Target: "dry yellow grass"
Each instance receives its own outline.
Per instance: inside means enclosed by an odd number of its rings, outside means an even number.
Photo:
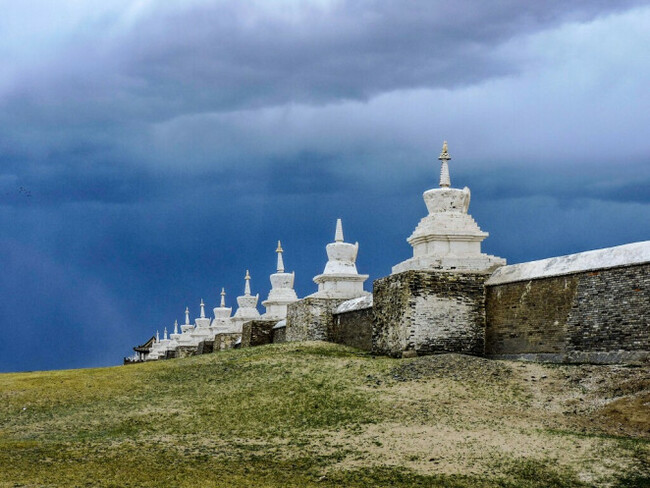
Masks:
[[[113,368],[0,375],[0,486],[501,486],[505,487],[616,486],[648,486],[650,473],[650,369],[613,366],[557,366],[499,361],[452,355],[399,360],[373,357],[352,349],[325,343],[301,343],[269,346],[184,359]]]

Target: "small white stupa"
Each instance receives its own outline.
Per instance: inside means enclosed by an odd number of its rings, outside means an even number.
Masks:
[[[190,314],[189,309],[190,308],[186,307],[185,312],[185,323],[181,327],[181,334],[177,341],[179,346],[190,346],[194,344],[193,339],[191,335],[194,329],[194,325],[191,324],[189,316]]]
[[[196,327],[194,329],[191,333],[191,336],[197,346],[200,342],[212,339],[212,333],[210,327],[211,319],[205,316],[205,305],[203,299],[201,299],[200,306],[200,317],[195,320]]]
[[[181,336],[179,332],[178,326],[178,322],[176,319],[174,322],[174,331],[173,333],[169,335],[170,341],[170,342],[167,349],[170,350],[174,350],[179,346],[178,342]]]
[[[479,272],[490,272],[507,263],[505,259],[481,253],[481,242],[490,234],[482,231],[468,212],[470,200],[470,190],[466,187],[462,189],[451,188],[448,164],[450,158],[445,140],[440,156],[441,168],[439,188],[427,190],[423,195],[429,214],[423,218],[407,241],[413,248],[413,257],[392,267],[392,275],[409,270]]]
[[[266,312],[262,316],[263,319],[275,320],[279,321],[286,318],[287,314],[287,305],[298,300],[295,290],[293,289],[295,277],[295,272],[289,273],[285,273],[283,258],[283,251],[280,240],[276,249],[277,257],[277,273],[270,275],[270,279],[272,288],[266,301],[261,304],[266,308]]]
[[[221,289],[221,299],[220,306],[213,309],[214,317],[211,323],[210,328],[214,336],[219,333],[228,332],[232,326],[231,323],[231,318],[232,308],[225,305],[225,299],[226,293],[224,288]]]
[[[164,358],[166,354],[167,348],[170,342],[167,332],[167,328],[165,326],[164,331],[163,339],[160,341],[159,331],[156,332],[156,342],[152,349],[153,358],[155,359]]]
[[[238,308],[235,314],[231,319],[232,328],[232,332],[241,333],[243,324],[248,321],[259,319],[260,315],[256,307],[259,299],[259,294],[252,296],[250,289],[250,281],[251,277],[247,269],[245,279],[245,291],[243,296],[237,297]]]
[[[349,299],[368,294],[363,289],[363,284],[367,279],[369,275],[363,275],[359,274],[355,265],[359,247],[358,242],[354,244],[344,242],[343,232],[341,219],[337,219],[335,237],[335,242],[331,243],[326,246],[328,261],[322,274],[316,276],[312,279],[318,286],[318,292],[309,296],[316,298]]]

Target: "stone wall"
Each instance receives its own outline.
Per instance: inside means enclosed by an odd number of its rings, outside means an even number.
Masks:
[[[343,299],[328,299],[322,298],[308,297],[288,305],[287,313],[286,340],[291,341],[324,340],[329,340],[328,333],[332,328],[332,315],[337,306],[347,300]]]
[[[217,352],[223,350],[230,349],[235,347],[235,343],[241,338],[241,334],[237,333],[220,333],[216,334],[213,345],[213,352]]]
[[[329,340],[337,343],[346,345],[368,351],[372,350],[372,338],[374,318],[373,311],[373,307],[368,308],[333,314],[333,318],[330,331],[328,332]]]
[[[556,276],[487,286],[486,303],[487,316],[486,339],[486,355],[494,357],[522,358],[560,362],[626,362],[650,357],[650,263],[589,271],[560,276]]]
[[[373,352],[393,356],[401,356],[404,351],[414,351],[418,354],[428,354],[444,352],[452,352],[482,355],[484,351],[485,317],[485,282],[488,276],[484,274],[422,271],[407,271],[374,281],[374,311],[375,323],[372,340]]]
[[[286,342],[286,325],[279,327],[273,329],[272,332],[272,343],[282,343]]]
[[[273,320],[255,320],[243,323],[241,347],[251,347],[273,343],[273,328],[278,322],[277,318]]]
[[[197,354],[208,354],[213,352],[214,341],[210,341],[206,340],[199,343],[197,347]]]
[[[197,347],[195,346],[180,346],[176,348],[176,352],[175,357],[178,358],[183,358],[196,355],[197,353]]]

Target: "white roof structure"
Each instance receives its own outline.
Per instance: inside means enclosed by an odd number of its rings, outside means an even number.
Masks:
[[[586,271],[641,264],[650,262],[650,240],[635,243],[573,254],[517,264],[502,267],[496,270],[487,281],[486,285],[495,285],[571,274]]]
[[[371,308],[373,307],[373,295],[368,295],[349,300],[342,303],[338,306],[335,312],[337,314],[349,312],[359,310]]]

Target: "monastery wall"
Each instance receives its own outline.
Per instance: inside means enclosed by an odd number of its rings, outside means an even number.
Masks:
[[[278,320],[274,319],[272,320],[256,320],[247,322],[243,324],[241,347],[251,347],[273,343],[273,328],[278,322]]]
[[[530,359],[557,362],[588,362],[603,363],[626,362],[650,358],[650,262],[645,262],[650,245],[646,242],[505,267],[495,273],[486,284],[486,355],[493,357]],[[603,263],[609,263],[610,267],[603,267]]]
[[[333,313],[340,304],[346,300],[345,298],[337,299],[312,297],[308,297],[296,302],[292,303],[288,305],[287,312],[286,341],[291,341],[324,340],[329,340],[328,331],[332,331]]]
[[[374,324],[373,301],[372,294],[345,302],[338,307],[334,313],[331,325],[331,330],[327,333],[331,341],[368,351],[372,351],[372,337]]]
[[[213,352],[216,352],[224,350],[233,348],[238,340],[241,338],[241,334],[237,333],[220,333],[215,336],[213,347]]]
[[[273,328],[272,333],[272,343],[282,343],[286,342],[286,322],[282,325],[277,325]]]
[[[414,351],[420,355],[445,352],[453,352],[480,355],[484,354],[485,312],[485,289],[484,284],[489,275],[477,273],[465,273],[421,271],[412,270],[379,279],[374,282],[374,309],[373,352],[398,357],[405,351]]]

